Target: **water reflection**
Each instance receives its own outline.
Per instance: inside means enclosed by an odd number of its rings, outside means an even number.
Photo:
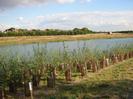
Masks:
[[[92,50],[96,49],[105,50],[110,48],[114,46],[118,46],[122,44],[124,45],[128,44],[126,45],[133,43],[133,38],[121,38],[119,39],[102,39],[86,40],[71,41],[57,42],[41,43],[37,44],[39,43],[27,44],[11,45],[0,46],[0,52],[2,53],[6,52],[15,53],[22,55],[32,55],[33,53],[33,47],[34,49],[38,48],[38,46],[43,48],[47,48],[48,51],[55,50],[59,50],[63,51],[64,49],[64,44],[66,48],[71,51],[74,50],[81,48],[83,48],[85,46],[91,49]]]

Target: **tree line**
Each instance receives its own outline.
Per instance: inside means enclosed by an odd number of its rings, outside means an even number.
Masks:
[[[75,28],[72,30],[66,30],[52,29],[41,30],[37,29],[28,30],[26,29],[19,29],[11,28],[4,31],[5,32],[0,32],[0,37],[11,36],[38,36],[53,35],[73,35],[84,34],[88,34],[95,33],[93,31],[88,29],[89,28],[84,28],[78,29],[80,28]]]
[[[131,30],[129,31],[116,31],[113,33],[129,33],[127,34],[133,33],[133,31]]]

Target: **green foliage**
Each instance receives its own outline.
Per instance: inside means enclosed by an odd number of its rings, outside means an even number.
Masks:
[[[131,33],[132,35],[133,31],[116,31],[113,33],[126,33],[130,34]]]
[[[34,29],[32,30],[21,29],[13,30],[9,29],[4,32],[0,32],[0,37],[7,36],[38,36],[53,35],[73,35],[82,34],[86,34],[95,33],[93,32],[87,28],[77,29],[79,28],[75,28],[72,30],[63,30],[53,29],[39,30]]]

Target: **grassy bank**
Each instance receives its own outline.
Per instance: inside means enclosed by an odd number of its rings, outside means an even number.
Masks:
[[[42,87],[35,91],[34,92],[35,99],[44,99],[44,97],[47,99],[127,99],[127,98],[132,87],[131,87],[133,83],[133,59],[132,59],[125,61],[104,69],[96,73],[88,73],[87,76],[81,79],[82,78],[77,78],[75,77],[76,80],[70,83],[59,83],[60,81],[58,77],[58,84],[56,88],[54,89],[47,89],[44,87]]]
[[[43,42],[48,42],[61,41],[76,40],[90,39],[94,39],[109,38],[130,38],[128,37],[132,38],[133,36],[133,34],[125,34],[117,33],[109,35],[110,34],[99,33],[101,34],[94,34],[78,35],[68,35],[52,36],[25,36],[9,37],[0,37],[0,45],[9,44],[21,44],[28,43]]]

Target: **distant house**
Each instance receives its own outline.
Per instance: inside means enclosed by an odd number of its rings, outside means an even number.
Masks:
[[[114,33],[110,32],[108,32],[109,35],[110,33],[110,35]]]
[[[8,29],[7,29],[3,32],[18,32],[18,29],[14,28],[10,28]]]

